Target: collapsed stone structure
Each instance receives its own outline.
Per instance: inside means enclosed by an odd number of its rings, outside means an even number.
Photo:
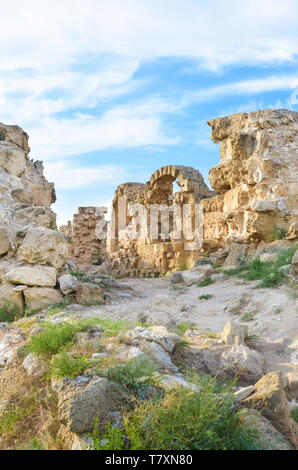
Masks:
[[[69,253],[69,257],[81,264],[96,262],[101,263],[106,257],[106,241],[102,239],[102,242],[97,238],[96,229],[101,221],[106,225],[105,219],[105,215],[107,211],[106,208],[84,207],[80,207],[77,214],[74,215],[72,224],[70,220],[67,225],[60,227],[60,230],[71,242]]]
[[[222,249],[221,257],[223,261],[230,251],[252,256],[256,251],[258,245],[272,242],[277,239],[286,238],[291,241],[298,238],[298,113],[286,110],[269,110],[241,113],[209,121],[212,132],[212,140],[216,143],[220,143],[220,164],[210,170],[210,182],[214,192],[207,187],[200,173],[193,168],[181,166],[168,166],[156,171],[146,184],[136,183],[121,184],[116,190],[113,202],[113,216],[108,232],[104,268],[117,274],[129,274],[133,276],[141,274],[155,275],[184,266],[192,267],[197,255],[204,256]],[[164,205],[165,216],[173,203],[182,208],[186,204],[190,204],[193,208],[188,217],[193,219],[195,205],[201,204],[203,215],[202,249],[186,248],[187,239],[176,240],[172,223],[173,215],[170,214],[170,231],[166,240],[161,232],[159,219],[159,231],[155,238],[151,236],[149,227],[154,213],[153,205]],[[148,231],[137,240],[131,240],[131,232],[137,229],[138,219],[129,214],[129,208],[136,204],[146,207],[147,213]],[[126,197],[126,207],[121,206],[121,213],[125,213],[124,220],[119,219],[119,202]],[[181,192],[173,193],[173,184],[177,180]],[[82,238],[80,248],[76,247],[79,251],[83,250],[84,238]],[[102,259],[104,254],[103,244],[101,240]],[[89,260],[95,260],[90,251]]]
[[[124,272],[133,276],[141,274],[158,275],[181,266],[191,266],[198,255],[199,249],[194,241],[192,232],[189,236],[181,230],[185,223],[191,228],[191,221],[194,217],[196,206],[203,200],[217,194],[207,187],[201,174],[195,168],[182,166],[166,166],[156,171],[146,184],[136,183],[128,183],[118,186],[112,205],[112,221],[109,227],[107,249],[109,262],[106,263],[107,268],[120,273]],[[130,235],[137,227],[140,209],[135,204],[141,205],[144,211],[145,222],[143,226],[144,233],[135,239]],[[171,210],[174,206],[179,212],[180,226],[175,225],[173,214]],[[121,208],[121,212],[126,215],[123,221],[119,216],[120,198],[124,198],[127,207]],[[169,225],[165,225],[167,231],[163,232],[162,220],[163,214],[169,221]],[[180,192],[173,193],[173,182],[179,186]],[[137,220],[132,216],[132,212],[137,212]],[[188,212],[182,209],[188,206]],[[155,234],[151,231],[155,228]]]

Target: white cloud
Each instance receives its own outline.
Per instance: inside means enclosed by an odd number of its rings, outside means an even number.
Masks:
[[[115,108],[107,112],[101,117],[95,117],[82,115],[69,119],[59,119],[55,117],[44,118],[41,122],[27,129],[30,135],[31,152],[33,157],[38,156],[46,160],[63,156],[65,157],[81,153],[85,153],[108,148],[130,148],[142,146],[157,145],[173,145],[179,141],[179,137],[166,137],[162,132],[162,123],[161,118],[157,115],[152,115],[152,111],[148,112],[135,109],[132,105],[132,109],[122,108]]]
[[[235,2],[235,0],[178,0],[110,0],[42,0],[12,0],[1,7],[0,36],[1,44],[8,44],[1,52],[0,68],[38,66],[51,68],[52,64],[64,67],[72,64],[75,58],[101,53],[109,53],[141,59],[168,56],[187,56],[203,60],[207,66],[215,68],[221,65],[235,63],[256,63],[274,60],[289,60],[298,52],[297,35],[297,0],[248,0],[244,2]]]
[[[55,187],[59,190],[74,190],[82,188],[95,183],[105,183],[116,184],[119,180],[126,178],[127,172],[120,166],[106,166],[86,167],[67,160],[62,160],[54,162],[48,163],[45,166],[45,175],[49,181],[55,181]]]

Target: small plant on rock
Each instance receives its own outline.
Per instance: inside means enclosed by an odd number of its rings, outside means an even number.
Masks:
[[[91,364],[90,360],[83,356],[67,354],[66,352],[62,352],[62,353],[56,356],[52,359],[51,364],[52,376],[58,379],[62,379],[63,377],[67,377],[74,378],[81,375],[89,368]]]

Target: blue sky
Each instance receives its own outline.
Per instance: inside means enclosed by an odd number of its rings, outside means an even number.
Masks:
[[[146,182],[158,167],[170,164],[190,165],[200,170],[207,181],[210,168],[219,162],[219,148],[211,140],[207,120],[232,113],[272,107],[280,107],[298,110],[298,12],[296,0],[249,0],[236,2],[231,0],[93,0],[26,0],[12,0],[1,5],[0,30],[0,121],[9,124],[18,124],[30,134],[31,158],[43,160],[47,178],[55,183],[58,200],[54,207],[60,224],[71,218],[79,205],[109,205],[117,185],[127,181]]]

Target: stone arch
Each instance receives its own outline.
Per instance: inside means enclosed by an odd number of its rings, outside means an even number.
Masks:
[[[173,184],[176,180],[181,192],[175,194],[177,203],[198,203],[203,199],[215,196],[217,194],[208,188],[204,181],[204,179],[200,172],[192,167],[184,166],[165,166],[156,171],[151,177],[147,185],[147,201],[149,204],[156,203],[169,203],[173,202]]]

